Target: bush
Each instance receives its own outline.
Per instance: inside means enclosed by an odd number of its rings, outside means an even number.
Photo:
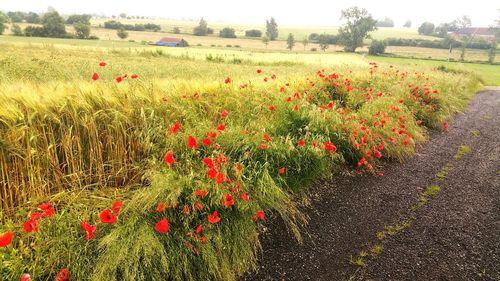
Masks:
[[[23,36],[24,34],[21,28],[18,24],[13,24],[11,28],[11,30],[14,36]]]
[[[235,31],[233,28],[226,27],[219,31],[219,36],[223,38],[236,38]]]
[[[421,24],[422,25],[418,28],[418,32],[419,34],[428,35],[432,35],[435,27],[433,23],[427,22],[425,22]]]
[[[35,26],[27,26],[24,31],[26,37],[46,37],[46,32],[44,28],[43,27]]]
[[[252,29],[250,30],[246,30],[245,32],[245,36],[248,37],[257,37],[257,38],[262,36],[262,31],[256,29]]]
[[[173,29],[173,33],[176,34],[180,34],[180,28],[178,27],[174,27]]]
[[[318,51],[317,50],[317,48],[311,48],[310,50],[314,52]]]
[[[374,40],[373,39],[369,47],[369,54],[372,55],[377,55],[384,54],[385,52],[386,45],[384,41]]]

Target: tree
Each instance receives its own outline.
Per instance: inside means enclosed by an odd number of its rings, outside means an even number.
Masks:
[[[262,32],[260,30],[254,29],[250,29],[252,30],[246,30],[245,32],[245,36],[248,37],[260,37],[262,36]]]
[[[23,21],[27,15],[23,12],[17,11],[19,12],[8,12],[7,15],[12,23],[19,23]]]
[[[17,24],[13,24],[11,28],[11,30],[14,36],[22,36],[24,35],[22,30],[20,26]]]
[[[303,37],[305,38],[302,40],[303,47],[304,45],[304,50],[306,50],[306,47],[309,43],[309,41],[307,37]]]
[[[262,40],[262,41],[266,47],[266,50],[269,42],[269,38],[267,36],[263,36],[261,40]]]
[[[409,20],[408,20],[404,23],[403,27],[408,28],[410,28],[412,26],[412,22]]]
[[[55,12],[49,12],[43,15],[41,22],[42,23],[45,34],[46,37],[61,38],[65,36],[66,32],[64,23],[64,19],[61,17],[57,11],[53,11]]]
[[[126,19],[127,15],[124,13],[120,13],[119,16],[120,18],[125,19]]]
[[[435,26],[433,23],[427,22],[425,22],[421,24],[421,25],[418,29],[418,33],[421,34],[426,35],[430,35],[434,32]]]
[[[206,21],[202,18],[201,18],[198,26],[193,29],[193,34],[197,36],[206,36],[208,32],[208,25]]]
[[[394,22],[391,18],[387,17],[385,17],[385,19],[381,21],[377,21],[376,24],[377,27],[394,27]]]
[[[5,31],[6,25],[10,20],[9,17],[0,11],[0,36]]]
[[[176,34],[180,34],[180,28],[178,27],[174,27],[173,29],[173,33]]]
[[[268,37],[270,41],[276,40],[279,34],[278,27],[278,26],[274,18],[272,16],[270,20],[271,21],[266,20],[266,36]]]
[[[76,38],[81,39],[88,39],[90,34],[90,29],[91,31],[90,25],[85,24],[80,22],[76,22],[74,25],[75,33]]]
[[[374,40],[373,40],[370,45],[369,48],[369,54],[372,55],[379,55],[385,53],[385,51],[386,45],[384,41]]]
[[[287,49],[289,49],[291,51],[295,45],[295,41],[294,37],[292,33],[289,33],[287,40]]]
[[[325,34],[323,34],[318,36],[318,42],[321,50],[326,51],[329,47],[329,43],[328,36]]]
[[[460,61],[464,61],[465,60],[466,48],[467,44],[471,42],[473,38],[473,34],[468,34],[464,31],[460,38],[461,44],[461,50]],[[464,16],[457,18],[454,22],[459,30],[471,27],[471,21],[469,17],[465,15]]]
[[[363,40],[371,37],[367,34],[370,32],[376,30],[375,26],[376,22],[368,12],[366,9],[361,9],[357,7],[352,7],[346,10],[342,10],[341,15],[342,13],[341,19],[346,20],[346,24],[339,29],[339,35],[340,43],[344,46],[344,50],[348,52],[355,52],[355,50],[363,45]]]
[[[236,38],[235,31],[234,29],[229,27],[226,27],[219,31],[219,36],[223,38]]]
[[[88,14],[75,14],[69,16],[66,21],[66,24],[69,24],[82,23],[86,25],[90,25],[90,20],[92,16]]]
[[[41,20],[39,15],[38,14],[33,12],[29,12],[26,16],[25,19],[27,23],[36,24],[40,23]]]
[[[128,33],[125,29],[121,28],[117,30],[117,36],[121,39],[126,39],[128,37]]]

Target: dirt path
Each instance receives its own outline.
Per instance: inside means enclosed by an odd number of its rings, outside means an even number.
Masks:
[[[262,238],[263,250],[258,271],[245,279],[250,280],[341,280],[350,278],[356,280],[500,280],[500,90],[489,90],[478,94],[471,103],[465,113],[456,115],[447,132],[431,132],[429,141],[419,148],[417,154],[403,163],[387,163],[383,170],[386,176],[380,177],[336,177],[331,181],[319,183],[310,193],[312,199],[311,206],[305,211],[310,217],[309,225],[305,229],[303,244],[296,243],[280,222],[276,222]],[[419,194],[432,183],[439,185],[441,191],[415,212],[410,210],[418,201]],[[377,238],[376,233],[388,226],[400,223],[410,218],[414,218],[410,226],[383,240]],[[348,257],[357,257],[361,251],[369,252],[375,244],[383,245],[383,249],[377,257],[368,256],[363,260],[364,266],[354,266]],[[454,156],[461,145],[467,145],[471,151],[456,161]],[[436,182],[436,175],[447,163],[451,164],[447,174]]]

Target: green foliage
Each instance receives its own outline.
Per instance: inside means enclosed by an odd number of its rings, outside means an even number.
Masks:
[[[27,23],[36,24],[40,23],[41,19],[39,15],[36,13],[32,12],[28,12],[25,18],[25,19]]]
[[[8,12],[7,15],[12,23],[19,23],[23,21],[26,17],[26,13],[19,11],[15,12]]]
[[[341,19],[346,20],[346,24],[345,24],[339,29],[339,33],[340,43],[344,46],[344,50],[348,52],[354,52],[359,47],[363,46],[363,39],[370,38],[368,34],[376,29],[375,24],[377,23],[368,12],[366,9],[361,9],[357,7],[352,7],[342,11]]]
[[[234,28],[226,27],[222,29],[221,28],[219,35],[220,37],[225,38],[236,38],[236,36]]]
[[[261,40],[266,47],[267,48],[269,42],[269,38],[267,36],[263,36]]]
[[[90,35],[90,29],[91,31],[90,25],[80,22],[76,22],[74,25],[75,34],[76,38],[81,39],[88,39]]]
[[[64,19],[60,16],[58,12],[54,11],[55,12],[49,12],[44,14],[41,20],[41,22],[43,26],[43,30],[44,36],[48,37],[57,38],[62,38],[66,36],[65,24]]]
[[[206,21],[202,18],[201,18],[198,26],[193,29],[193,35],[198,36],[206,36],[208,33],[208,25]]]
[[[180,34],[180,28],[178,27],[174,27],[172,32],[175,34]]]
[[[403,27],[408,28],[409,28],[413,25],[412,24],[411,20],[408,20],[404,23]]]
[[[257,37],[257,38],[262,36],[262,31],[261,31],[257,29],[252,29],[250,30],[246,30],[245,32],[245,36],[248,37]]]
[[[376,21],[376,26],[379,27],[394,27],[394,22],[391,18],[387,17],[386,16],[384,20]]]
[[[266,37],[269,38],[270,41],[276,40],[278,37],[279,33],[278,29],[278,25],[273,17],[272,16],[270,20],[266,20]]]
[[[21,28],[18,24],[13,24],[11,28],[11,30],[14,36],[23,36],[24,34]]]
[[[6,24],[10,21],[9,17],[0,11],[0,35],[2,35],[5,30],[6,26]]]
[[[384,41],[372,40],[371,44],[370,44],[368,53],[371,55],[377,55],[384,54],[385,52],[386,45]]]
[[[292,33],[291,32],[288,36],[287,41],[287,49],[289,49],[291,51],[295,45],[295,41],[294,37]]]
[[[330,42],[325,34],[321,34],[323,35],[318,36],[318,42],[321,50],[325,51],[325,50],[329,48]]]
[[[122,40],[127,38],[128,37],[128,33],[125,29],[121,28],[117,30],[117,35],[121,40],[122,38]]]
[[[90,25],[90,20],[92,17],[91,15],[87,14],[73,14],[75,15],[70,15],[66,20],[66,24],[68,24],[72,25],[78,23],[80,23],[86,25]]]
[[[421,25],[418,29],[418,33],[421,34],[425,35],[429,35],[433,34],[434,30],[435,27],[433,23],[427,22],[425,22],[421,24]]]

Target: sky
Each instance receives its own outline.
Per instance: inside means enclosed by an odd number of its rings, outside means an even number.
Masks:
[[[341,24],[340,17],[340,10],[353,6],[358,6],[367,9],[375,19],[392,18],[397,26],[402,26],[406,20],[411,20],[414,27],[425,21],[429,21],[437,24],[450,21],[462,15],[468,15],[471,19],[473,26],[491,26],[500,16],[500,2],[491,0],[457,1],[422,0],[405,1],[367,0],[354,0],[339,2],[331,0],[299,1],[256,0],[248,1],[226,0],[199,1],[189,0],[172,1],[134,0],[77,0],[0,0],[0,11],[26,11],[45,12],[50,5],[62,14],[85,13],[109,15],[117,15],[121,13],[138,16],[158,17],[172,19],[197,19],[204,17],[207,21],[242,23],[264,23],[267,18],[274,17],[279,25],[294,26],[337,26]]]

